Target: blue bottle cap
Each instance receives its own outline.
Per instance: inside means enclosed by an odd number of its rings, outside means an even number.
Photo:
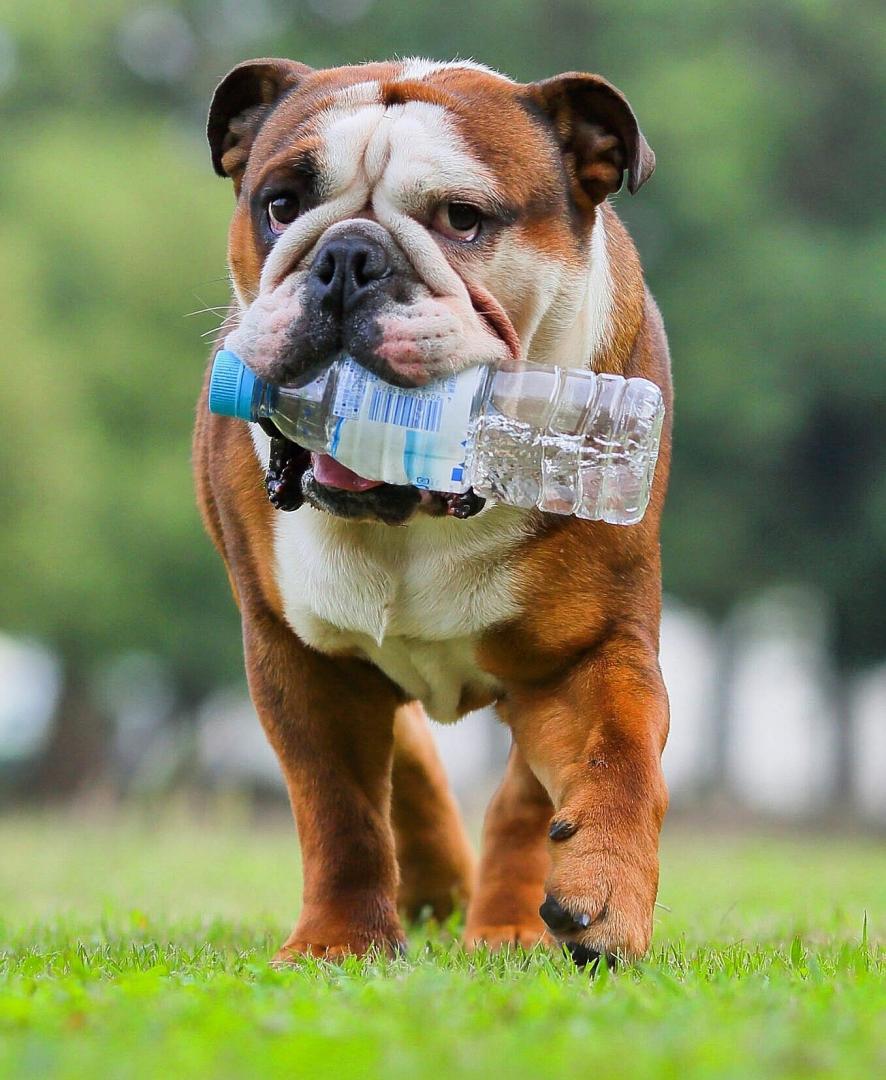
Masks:
[[[253,420],[253,402],[258,396],[256,389],[261,387],[261,381],[241,360],[235,353],[223,349],[216,354],[213,363],[209,388],[209,408],[212,413],[248,421]]]

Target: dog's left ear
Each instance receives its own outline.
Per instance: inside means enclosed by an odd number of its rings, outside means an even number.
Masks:
[[[282,95],[302,82],[313,71],[308,66],[288,59],[262,58],[241,63],[231,70],[214,90],[207,121],[207,137],[210,147],[213,167],[218,175],[232,177],[236,184],[245,167],[254,138],[265,117]]]
[[[621,187],[623,174],[627,171],[627,186],[632,195],[650,177],[655,167],[655,155],[643,136],[631,107],[620,91],[600,76],[571,72],[529,86],[529,99],[551,120],[574,185],[576,200],[580,206],[594,207]]]

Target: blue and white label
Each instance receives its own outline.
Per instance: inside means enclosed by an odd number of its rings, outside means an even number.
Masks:
[[[444,492],[464,492],[469,486],[465,463],[474,396],[485,371],[483,367],[472,367],[446,379],[415,389],[392,386],[347,357],[341,364],[332,411],[336,419],[334,444],[328,451],[340,462],[366,478]]]

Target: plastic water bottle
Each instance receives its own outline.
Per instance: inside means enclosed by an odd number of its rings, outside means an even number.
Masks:
[[[443,380],[417,388],[402,388],[387,383],[346,355],[339,356],[321,374],[300,385],[283,387],[260,381],[234,353],[223,349],[216,355],[211,376],[209,406],[213,412],[249,421],[268,418],[286,438],[309,450],[328,454],[366,479],[445,492],[463,492],[472,487],[481,496],[515,506],[625,525],[641,521],[649,500],[665,409],[660,388],[648,380],[535,364],[510,372],[477,365]]]

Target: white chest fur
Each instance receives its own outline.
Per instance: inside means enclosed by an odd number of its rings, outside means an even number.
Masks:
[[[476,664],[475,647],[479,635],[488,627],[514,616],[518,609],[514,568],[507,556],[525,535],[525,512],[496,506],[467,521],[422,517],[403,527],[345,521],[305,505],[294,512],[274,515],[274,546],[277,579],[287,621],[304,642],[321,651],[356,653],[373,662],[407,693],[422,701],[430,715],[441,722],[457,719],[459,702],[465,690],[496,691],[495,681]],[[264,449],[256,437],[260,457]]]

